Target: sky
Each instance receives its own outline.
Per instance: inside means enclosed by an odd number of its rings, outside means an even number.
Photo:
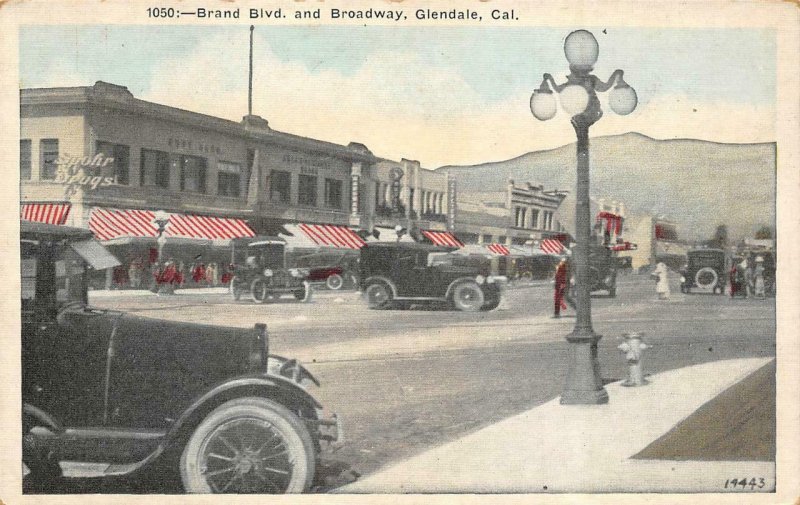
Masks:
[[[634,131],[659,139],[691,138],[730,143],[774,142],[775,138],[776,90],[776,34],[768,29],[675,29],[580,27],[548,28],[493,26],[460,27],[370,26],[257,26],[254,35],[254,74],[253,113],[267,119],[273,129],[341,144],[360,142],[378,156],[396,160],[403,158],[419,160],[425,168],[506,160],[534,150],[551,149],[574,141],[575,135],[565,111],[546,123],[535,120],[529,109],[530,95],[540,84],[543,73],[550,73],[561,83],[569,70],[563,51],[563,38],[577,28],[592,30],[601,46],[595,74],[605,81],[616,68],[625,70],[625,79],[637,92],[640,104],[629,116],[617,116],[605,105],[605,115],[591,130],[591,136],[619,134]],[[249,26],[38,25],[20,28],[20,87],[88,86],[99,80],[126,86],[137,98],[238,121],[247,113]]]

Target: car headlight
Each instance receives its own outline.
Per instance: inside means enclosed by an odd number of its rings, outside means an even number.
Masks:
[[[480,275],[478,275],[475,280],[478,284],[482,284],[484,283],[486,279],[484,276]]]
[[[269,277],[273,276],[273,272],[272,270],[267,268],[267,269],[264,270],[263,273],[264,276]]]
[[[681,282],[684,283],[686,282],[686,278],[683,276],[681,276]]]

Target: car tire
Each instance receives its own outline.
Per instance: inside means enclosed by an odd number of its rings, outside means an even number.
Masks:
[[[266,303],[272,301],[272,297],[268,294],[268,289],[265,278],[258,277],[252,281],[250,287],[251,296],[256,303]]]
[[[180,474],[184,489],[189,493],[262,493],[266,494],[285,493],[302,493],[309,489],[315,473],[315,454],[313,441],[303,422],[294,414],[278,403],[261,398],[249,397],[226,402],[210,413],[197,427],[188,439],[180,459]],[[269,444],[270,456],[263,457],[264,451]]]
[[[452,294],[452,301],[456,309],[466,312],[471,312],[478,311],[485,304],[485,298],[482,290],[475,282],[464,282],[454,287]]]
[[[695,285],[703,289],[712,289],[716,287],[719,282],[719,277],[717,273],[713,268],[709,267],[703,267],[698,270],[695,275],[694,280]],[[706,277],[706,274],[711,274],[711,278],[710,282],[702,282],[701,279]]]
[[[244,281],[241,281],[237,276],[233,276],[230,281],[229,291],[235,301],[239,301],[241,297],[244,290],[243,285]]]
[[[344,280],[342,276],[335,273],[327,277],[326,282],[326,287],[331,290],[340,290],[344,284]]]
[[[480,310],[483,311],[490,311],[496,309],[499,305],[501,301],[501,299],[499,295],[497,298],[493,298],[485,302],[483,306],[481,306]]]
[[[368,285],[364,291],[364,295],[370,309],[376,309],[383,308],[391,302],[392,298],[392,294],[389,286],[382,282],[375,282]]]
[[[308,281],[303,281],[303,289],[295,290],[294,295],[296,300],[301,301],[305,303],[309,303],[312,299],[313,289],[311,285]]]

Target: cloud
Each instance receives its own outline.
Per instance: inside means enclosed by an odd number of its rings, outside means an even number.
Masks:
[[[376,155],[392,159],[408,158],[420,160],[424,166],[431,168],[448,164],[469,164],[508,159],[533,150],[547,149],[574,142],[575,134],[564,112],[544,124],[535,120],[528,109],[529,91],[519,92],[500,100],[489,100],[473,89],[454,67],[431,65],[414,52],[398,48],[388,52],[371,53],[356,71],[346,75],[334,70],[311,69],[299,63],[282,60],[271,51],[266,40],[256,37],[254,64],[254,113],[267,119],[271,127],[286,132],[342,144],[354,141],[367,145]],[[220,34],[204,39],[189,56],[164,60],[153,69],[149,92],[141,98],[238,121],[246,114],[248,53],[240,39]],[[744,143],[774,141],[774,106],[745,106],[735,103],[696,101],[687,96],[649,96],[633,114],[622,118],[610,112],[591,130],[594,137],[636,131],[657,138],[698,138],[707,140]]]

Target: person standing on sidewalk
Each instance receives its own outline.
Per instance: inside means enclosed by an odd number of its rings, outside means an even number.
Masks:
[[[572,307],[575,308],[575,305],[568,292],[570,281],[569,266],[566,258],[562,258],[556,268],[554,280],[554,313],[553,318],[559,318],[561,310],[567,308],[565,301]]]
[[[753,275],[754,283],[754,294],[756,298],[761,299],[765,299],[765,284],[764,275],[765,269],[763,264],[764,260],[761,256],[758,256],[755,261],[756,266],[755,267]]]
[[[663,262],[659,262],[656,267],[653,273],[657,278],[656,290],[659,300],[668,300],[671,294],[669,285],[668,272],[668,268]]]

